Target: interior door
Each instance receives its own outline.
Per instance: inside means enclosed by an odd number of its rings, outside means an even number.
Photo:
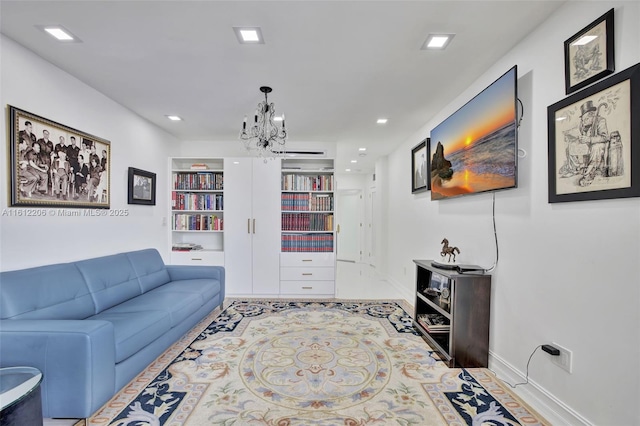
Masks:
[[[357,189],[351,189],[347,190],[339,190],[337,194],[336,211],[337,222],[339,231],[337,235],[337,260],[342,261],[359,262],[361,259],[361,231],[363,219],[361,216],[362,191]]]

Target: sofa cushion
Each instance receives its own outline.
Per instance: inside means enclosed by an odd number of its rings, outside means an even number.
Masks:
[[[115,350],[116,364],[133,355],[171,329],[169,314],[161,310],[149,310],[125,312],[114,309],[110,309],[88,318],[87,320],[100,320],[107,321],[113,324],[115,343]]]
[[[146,292],[169,282],[170,278],[163,261],[159,253],[156,249],[146,249],[127,253],[140,282],[142,292]]]
[[[82,274],[93,297],[96,309],[95,313],[99,313],[109,308],[141,294],[142,290],[137,276],[129,259],[125,253],[117,254],[75,262],[78,268]]]
[[[0,284],[2,291],[2,296],[0,300],[0,319],[83,319],[95,313],[95,305],[81,273],[73,263],[65,263],[12,271],[0,272]]]
[[[204,303],[202,298],[198,294],[178,291],[156,291],[163,289],[161,288],[153,290],[110,309],[109,311],[118,312],[137,312],[151,310],[157,310],[162,311],[168,314],[170,321],[170,328],[177,325],[194,312],[198,310]]]
[[[221,284],[218,280],[212,279],[191,279],[187,280],[180,280],[171,282],[153,291],[156,292],[168,292],[172,293],[176,292],[185,293],[192,293],[198,295],[201,299],[203,304],[210,300],[220,293]]]

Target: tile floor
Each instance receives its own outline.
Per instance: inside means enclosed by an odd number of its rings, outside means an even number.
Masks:
[[[336,275],[336,284],[337,292],[336,297],[342,299],[398,299],[399,297],[396,290],[388,282],[381,278],[376,269],[366,264],[338,261]],[[44,426],[72,426],[78,421],[75,419],[44,419]]]

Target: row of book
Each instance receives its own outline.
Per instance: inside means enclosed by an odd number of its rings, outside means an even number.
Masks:
[[[281,247],[282,252],[333,252],[333,234],[282,234]]]
[[[287,231],[333,231],[333,213],[283,213],[281,221],[282,230]]]
[[[199,193],[184,193],[172,191],[172,210],[223,210],[223,194]]]
[[[325,175],[289,174],[283,174],[282,179],[282,190],[301,191],[333,191],[334,185],[334,178],[332,174]]]
[[[432,313],[430,314],[421,314],[417,316],[418,323],[430,333],[448,333],[450,330],[450,322],[447,318],[442,315],[438,313]]]
[[[216,215],[204,214],[173,214],[173,220],[172,229],[180,231],[189,230],[195,230],[210,231],[223,230],[223,220]]]
[[[219,172],[196,172],[192,173],[186,172],[173,172],[173,189],[178,190],[223,190],[223,174]]]
[[[333,211],[333,196],[329,194],[292,193],[283,193],[281,196],[281,206],[283,211]]]

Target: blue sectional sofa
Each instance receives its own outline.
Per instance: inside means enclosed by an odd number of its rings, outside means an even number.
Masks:
[[[225,300],[225,268],[210,266],[179,266],[165,265],[157,249],[146,249],[68,263],[56,264],[0,273],[0,367],[33,366],[43,372],[42,393],[43,415],[47,418],[87,418],[98,409],[165,350]]]

